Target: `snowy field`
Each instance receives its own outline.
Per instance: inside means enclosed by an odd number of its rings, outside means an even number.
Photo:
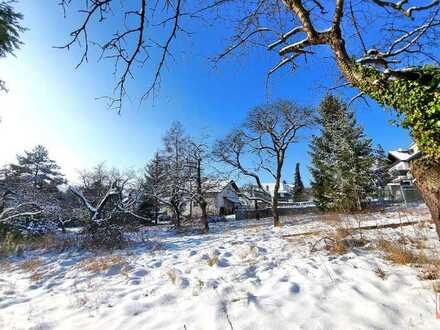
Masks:
[[[423,236],[425,252],[440,251],[433,225],[422,223],[430,218],[425,208],[416,208],[405,212],[393,211],[372,214],[341,220],[334,216],[303,215],[283,220],[285,224],[282,228],[272,228],[270,218],[259,221],[234,221],[212,224],[210,235],[177,234],[163,226],[145,229],[143,240],[133,244],[130,248],[112,253],[95,253],[74,250],[58,253],[43,251],[26,252],[23,257],[9,258],[0,265],[0,329],[229,329],[440,329],[440,320],[435,319],[435,294],[431,281],[418,279],[419,268],[406,265],[396,265],[385,259],[382,251],[373,248],[375,240],[383,239],[392,242],[404,236],[415,240]],[[335,228],[355,227],[387,224],[398,223],[398,228],[386,228],[360,231],[367,244],[359,247],[351,247],[346,254],[331,253],[320,238],[333,233]],[[295,234],[318,231],[322,232],[308,235]],[[404,226],[411,221],[422,222]]]

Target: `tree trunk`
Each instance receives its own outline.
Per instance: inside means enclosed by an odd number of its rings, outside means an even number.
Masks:
[[[423,158],[414,161],[411,165],[411,171],[416,180],[416,184],[423,197],[425,202],[428,207],[438,235],[440,240],[440,162],[428,161]]]
[[[156,197],[155,199],[154,208],[155,216],[154,214],[155,220],[155,225],[158,225],[158,217],[159,209],[158,205],[159,203]]]
[[[201,209],[202,213],[202,218],[201,216],[202,223],[204,227],[204,232],[207,233],[208,233],[209,229],[209,226],[207,212],[207,205],[206,201],[202,201],[200,204]]]
[[[260,220],[260,217],[258,209],[258,201],[256,200],[255,199],[254,204],[256,215],[256,220]]]
[[[279,176],[277,176],[274,188],[274,193],[272,201],[272,205],[273,225],[276,226],[280,226],[281,224],[279,220],[278,201],[278,194],[280,183],[281,177]]]

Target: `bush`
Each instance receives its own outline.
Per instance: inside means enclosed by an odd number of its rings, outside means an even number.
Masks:
[[[90,249],[103,249],[110,250],[123,248],[126,244],[123,233],[122,228],[118,225],[110,223],[104,223],[100,225],[92,223],[87,225],[84,229],[83,234],[83,247]]]

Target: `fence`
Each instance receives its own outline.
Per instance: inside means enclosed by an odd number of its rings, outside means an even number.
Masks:
[[[306,213],[315,212],[317,211],[317,208],[313,202],[298,202],[294,203],[280,203],[278,210],[280,216],[286,216]],[[263,218],[272,216],[272,212],[271,208],[258,209],[252,208],[240,208],[236,210],[236,220]]]

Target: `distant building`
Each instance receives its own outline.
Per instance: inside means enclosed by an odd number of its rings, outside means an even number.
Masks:
[[[210,180],[205,182],[204,182],[206,194],[205,195],[206,201],[208,202],[207,211],[209,215],[226,215],[233,214],[237,208],[241,207],[243,203],[240,198],[241,192],[234,180],[226,181],[216,181]],[[191,214],[194,216],[198,216],[202,214],[197,202],[194,201],[188,205],[185,211],[186,214]]]
[[[282,181],[281,183],[280,181],[280,186],[278,192],[278,197],[279,201],[283,201],[287,202],[292,200],[293,198],[293,185],[286,183],[286,181]],[[276,183],[263,183],[262,185],[266,192],[268,192],[272,198],[274,196],[275,184]]]
[[[416,143],[412,143],[408,148],[395,150],[388,153],[388,158],[392,164],[389,170],[389,173],[391,177],[391,181],[387,185],[393,200],[408,202],[418,201],[422,200],[420,193],[414,183],[415,181],[410,169],[410,165],[411,161],[419,157],[421,153]]]
[[[414,179],[411,173],[410,168],[410,162],[414,159],[420,156],[420,152],[418,147],[416,143],[412,143],[407,149],[400,149],[388,152],[388,157],[392,164],[389,170],[389,172],[392,178],[390,185],[413,185]]]

